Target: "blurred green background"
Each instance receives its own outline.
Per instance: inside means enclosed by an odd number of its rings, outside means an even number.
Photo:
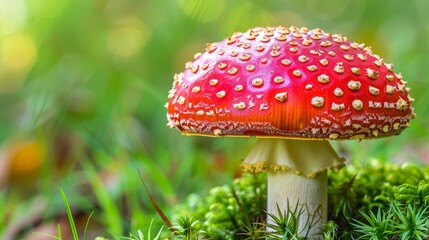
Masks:
[[[154,227],[162,226],[160,219],[156,216],[139,178],[138,168],[153,197],[167,214],[191,192],[206,192],[210,187],[228,182],[240,174],[239,163],[254,143],[254,139],[185,137],[166,127],[166,112],[164,107],[174,74],[183,70],[185,62],[193,58],[194,53],[204,51],[206,42],[220,41],[236,31],[244,31],[255,26],[277,25],[319,27],[328,32],[343,34],[353,41],[366,43],[387,62],[394,62],[396,71],[402,73],[410,88],[417,116],[411,123],[411,127],[397,137],[370,141],[333,143],[349,161],[364,162],[372,158],[398,162],[410,161],[424,163],[429,161],[428,125],[429,121],[429,83],[427,79],[429,58],[429,2],[425,0],[356,1],[348,0],[304,0],[300,1],[262,0],[258,1],[194,0],[0,0],[0,239],[34,239],[45,236],[31,233],[35,231],[56,235],[57,224],[61,224],[64,239],[69,239],[70,233],[60,192],[63,187],[74,213],[80,233],[89,214],[94,211],[88,236],[126,235],[139,229],[146,230],[151,220],[155,219]]]

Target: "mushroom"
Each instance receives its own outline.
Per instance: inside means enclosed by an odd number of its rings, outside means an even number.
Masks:
[[[363,44],[348,41],[346,37],[338,34],[329,34],[318,28],[314,29],[278,26],[265,28],[257,27],[242,33],[235,33],[223,41],[207,44],[206,52],[196,54],[194,60],[186,64],[186,69],[174,77],[173,87],[169,93],[167,107],[168,125],[177,129],[185,135],[222,136],[254,136],[258,138],[257,143],[242,163],[243,171],[253,173],[268,172],[268,213],[277,214],[277,206],[284,212],[289,204],[301,204],[307,208],[310,215],[315,214],[318,221],[309,228],[309,216],[305,214],[299,217],[301,232],[312,235],[317,232],[327,219],[327,169],[340,169],[345,161],[335,153],[328,140],[369,139],[386,137],[398,134],[409,125],[409,121],[415,115],[411,105],[412,101],[401,75],[393,72],[393,65],[386,63]]]

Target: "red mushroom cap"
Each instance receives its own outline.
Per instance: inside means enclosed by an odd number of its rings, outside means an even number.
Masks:
[[[221,42],[208,44],[205,53],[195,55],[195,60],[186,64],[184,72],[176,75],[167,105],[169,125],[176,128],[185,134],[210,135],[241,135],[265,137],[308,138],[313,139],[355,139],[376,138],[399,134],[409,123],[414,114],[410,98],[401,75],[393,73],[393,65],[386,63],[362,44],[349,42],[346,38],[338,34],[329,34],[320,29],[274,27],[258,28],[249,29],[246,33],[236,33]]]

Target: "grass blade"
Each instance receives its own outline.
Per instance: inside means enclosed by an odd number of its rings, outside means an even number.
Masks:
[[[178,235],[178,233],[177,229],[175,229],[170,221],[166,216],[153,198],[148,189],[142,177],[141,173],[139,169],[137,169],[142,183],[147,194],[154,208],[158,214],[162,219],[164,222],[172,231],[175,235]]]
[[[76,227],[71,210],[71,209],[66,198],[66,196],[62,188],[60,188],[61,194],[65,205],[68,218],[73,237],[74,240],[78,240],[79,238]]]
[[[59,223],[57,228],[58,228],[57,232],[58,230],[57,234],[59,239],[62,239],[61,226]]]
[[[103,218],[108,228],[112,232],[121,234],[123,232],[123,228],[121,220],[122,220],[120,210],[111,196],[108,190],[105,186],[99,174],[93,165],[88,161],[82,161],[82,164],[85,170],[85,174],[86,174],[93,190],[96,198],[102,209]]]
[[[84,236],[84,240],[86,240],[86,237],[89,224],[91,218],[94,212],[91,212],[90,215],[89,215],[87,220],[86,223],[84,231],[84,235],[82,236]]]

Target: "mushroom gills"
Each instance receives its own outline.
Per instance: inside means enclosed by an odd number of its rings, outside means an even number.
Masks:
[[[344,164],[344,159],[339,157],[328,141],[324,140],[299,140],[275,138],[260,138],[245,159],[242,164],[243,171],[248,173],[271,172],[290,172],[302,176],[313,178],[322,172],[327,169],[331,169],[341,168]]]

